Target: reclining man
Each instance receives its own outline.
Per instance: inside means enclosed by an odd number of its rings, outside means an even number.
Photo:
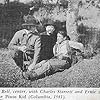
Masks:
[[[38,24],[35,19],[33,19],[27,18],[26,22],[23,24],[21,25],[27,28],[25,29],[24,29],[17,31],[9,44],[8,47],[11,51],[11,53],[12,57],[17,65],[18,66],[20,67],[22,71],[26,71],[27,68],[25,68],[25,64],[24,63],[25,61],[29,61],[30,65],[32,63],[33,66],[38,63],[39,63],[40,57],[41,43],[40,36],[39,36],[37,31],[36,28],[36,27]]]
[[[41,62],[43,60],[47,60],[51,59],[54,55],[53,52],[53,48],[56,42],[57,38],[57,36],[55,35],[57,35],[55,31],[56,30],[55,27],[54,23],[51,21],[47,21],[49,22],[44,25],[46,30],[45,32],[41,33],[40,32],[41,43],[41,47],[40,58]],[[31,64],[32,65],[28,66],[28,70],[32,71],[30,70],[34,69],[34,67],[37,67]]]
[[[44,60],[39,63],[35,65],[34,69],[30,70],[31,71],[27,70],[26,72],[23,72],[23,75],[25,79],[34,80],[38,78],[38,77],[43,75],[43,74],[47,75],[51,72],[54,73],[58,71],[63,71],[65,69],[69,68],[71,65],[71,57],[70,52],[71,50],[69,44],[69,37],[65,34],[67,33],[63,31],[59,31],[57,35],[57,40],[56,44],[55,44],[53,49],[54,57],[52,57],[52,58],[48,60]]]

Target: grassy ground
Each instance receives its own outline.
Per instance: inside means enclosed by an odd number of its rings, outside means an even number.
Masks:
[[[66,71],[56,73],[52,75],[48,76],[46,76],[46,77],[32,82],[28,80],[23,79],[22,75],[21,74],[21,70],[19,69],[11,58],[8,51],[3,49],[1,49],[0,52],[0,87],[88,87],[86,88],[91,87],[100,87],[100,56],[99,54],[91,59],[85,59],[79,62],[70,68],[65,70]]]

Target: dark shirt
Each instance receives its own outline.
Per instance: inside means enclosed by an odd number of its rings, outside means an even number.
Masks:
[[[45,33],[47,32],[42,33],[40,34],[41,36],[41,46],[42,44],[41,49],[41,60],[45,60],[50,59],[54,56],[53,53],[53,46],[55,45],[56,41],[56,37],[57,36],[51,35],[50,36]]]

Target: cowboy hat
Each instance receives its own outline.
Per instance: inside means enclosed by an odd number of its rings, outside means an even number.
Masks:
[[[54,23],[54,21],[50,20],[48,20],[47,23],[44,24],[45,27],[50,25],[55,26]]]
[[[35,19],[36,18],[30,15],[26,15],[28,16],[25,16],[24,21],[26,22],[21,25],[23,26],[38,26],[39,24],[39,22]]]

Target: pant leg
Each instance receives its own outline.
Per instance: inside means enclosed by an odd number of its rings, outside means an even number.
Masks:
[[[32,61],[32,58],[30,54],[24,53],[22,51],[18,50],[11,50],[11,55],[16,64],[16,65],[20,67],[22,71],[26,71],[27,70],[27,66],[29,66]]]
[[[11,53],[10,53],[17,66],[20,67],[21,70],[24,71],[26,70],[26,67],[24,65],[24,58],[25,60],[24,53],[22,51],[18,50],[11,50]]]
[[[11,50],[11,53],[10,53],[17,66],[22,66],[23,64],[23,52],[19,50]]]
[[[68,69],[71,65],[69,61],[56,59],[51,59],[50,58],[49,63],[51,66],[51,70],[54,72],[61,71],[65,69]]]
[[[42,74],[51,72],[51,71],[55,72],[60,71],[66,69],[70,67],[70,63],[68,61],[64,60],[55,59],[51,59],[49,60],[41,65],[42,64],[37,64],[40,66],[36,66],[39,68],[35,69],[34,70],[38,76],[42,75]]]
[[[48,61],[47,62],[40,64],[39,63],[35,66],[38,67],[33,70],[34,72],[35,70],[35,73],[39,76],[46,73],[46,72],[50,70],[51,67]],[[41,63],[41,62],[40,61],[40,63]]]

